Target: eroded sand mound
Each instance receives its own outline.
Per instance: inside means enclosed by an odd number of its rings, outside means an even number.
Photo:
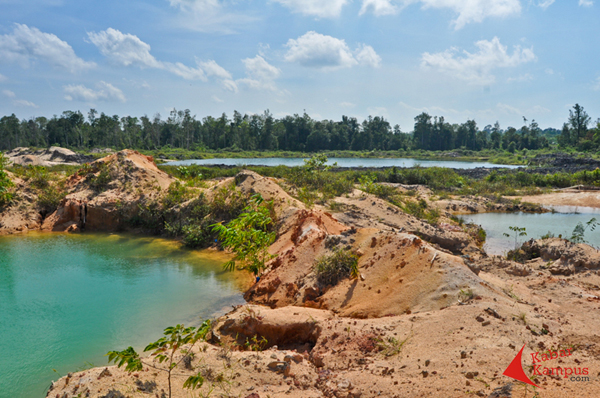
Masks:
[[[42,229],[49,231],[62,231],[83,228],[92,231],[112,231],[118,228],[120,219],[135,209],[139,201],[153,199],[169,188],[175,179],[157,168],[152,158],[131,150],[125,150],[98,160],[90,164],[89,168],[82,168],[78,174],[74,174],[67,182],[69,194],[62,201],[58,209],[44,220]]]
[[[17,192],[17,199],[11,204],[0,209],[0,235],[24,232],[31,230],[39,229],[40,225],[42,221],[42,217],[34,206],[37,200],[37,196],[27,183],[10,172],[7,172],[9,179],[13,182],[15,191]]]

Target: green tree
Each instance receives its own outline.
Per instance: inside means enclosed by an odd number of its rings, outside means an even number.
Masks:
[[[234,258],[225,264],[224,268],[230,271],[235,270],[237,261],[239,269],[246,269],[252,272],[256,276],[260,276],[265,267],[265,263],[274,256],[268,253],[268,249],[275,240],[276,236],[276,232],[268,230],[273,222],[271,215],[271,209],[274,201],[265,202],[260,194],[256,194],[251,197],[250,203],[245,207],[243,212],[235,219],[229,222],[226,226],[221,223],[212,225],[213,231],[217,232],[219,240],[224,248],[232,250],[235,254]]]
[[[576,103],[572,110],[569,111],[569,117],[568,122],[571,127],[571,138],[570,143],[575,146],[581,139],[585,138],[587,132],[588,126],[591,120],[590,116],[586,113],[583,107]]]
[[[509,228],[514,234],[515,244],[514,242],[514,246],[515,251],[518,247],[518,237],[525,236],[527,235],[525,227],[510,226]],[[511,234],[506,233],[502,234],[507,237],[511,237]]]
[[[587,243],[584,237],[586,230],[594,231],[599,224],[596,218],[592,218],[584,225],[583,223],[579,222],[572,232],[572,235],[569,240],[574,243]]]
[[[199,328],[191,327],[186,327],[181,324],[175,326],[167,327],[164,331],[164,337],[148,345],[143,352],[151,351],[151,356],[161,364],[165,364],[167,368],[157,366],[142,359],[132,346],[122,351],[111,351],[106,354],[109,363],[114,362],[119,368],[124,365],[127,372],[141,371],[145,365],[160,371],[167,373],[168,387],[168,397],[171,398],[172,394],[172,388],[171,379],[174,369],[183,362],[184,358],[189,355],[194,345],[199,341],[204,339],[211,328],[211,322],[207,319]],[[184,384],[184,387],[193,389],[201,387],[204,381],[203,377],[199,373],[188,378]],[[181,349],[186,355],[179,358],[175,355]],[[191,346],[184,352],[183,347],[191,344]]]

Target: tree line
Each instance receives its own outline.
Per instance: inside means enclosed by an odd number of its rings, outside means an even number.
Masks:
[[[236,110],[230,118],[224,113],[218,118],[210,116],[199,119],[188,110],[172,110],[164,121],[159,114],[151,118],[146,115],[140,117],[109,115],[91,109],[86,117],[79,111],[66,111],[51,118],[41,117],[19,120],[14,114],[0,118],[0,150],[8,150],[22,146],[40,147],[57,146],[83,150],[108,147],[117,149],[128,148],[147,150],[156,150],[167,147],[197,151],[208,150],[253,151],[296,151],[313,152],[323,150],[352,150],[356,151],[385,150],[451,150],[460,148],[469,150],[502,149],[512,152],[523,149],[538,149],[548,147],[553,136],[560,146],[593,149],[600,147],[600,121],[595,128],[589,129],[591,119],[578,103],[570,113],[569,119],[561,131],[553,129],[542,130],[534,120],[528,123],[524,117],[524,125],[518,129],[513,127],[501,129],[498,122],[480,129],[473,119],[461,124],[451,124],[445,121],[444,117],[432,116],[424,112],[415,117],[414,130],[409,133],[401,131],[398,125],[393,126],[381,116],[370,117],[360,122],[354,117],[343,116],[339,121],[313,119],[305,113],[301,115],[296,114],[277,119],[268,110],[261,114],[243,115]]]

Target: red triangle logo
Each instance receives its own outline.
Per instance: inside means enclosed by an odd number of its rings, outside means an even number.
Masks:
[[[541,388],[530,380],[528,376],[525,373],[522,366],[522,355],[525,345],[522,348],[507,368],[504,372],[503,375],[510,377],[517,380],[531,385],[536,387]]]

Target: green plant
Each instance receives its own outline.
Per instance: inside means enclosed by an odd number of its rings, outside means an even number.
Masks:
[[[38,197],[38,206],[47,213],[51,213],[55,211],[58,207],[62,199],[66,196],[66,192],[65,192],[59,187],[55,185],[49,185],[42,189]]]
[[[9,189],[14,186],[13,182],[9,179],[7,171],[6,173],[5,168],[7,165],[8,161],[4,155],[0,152],[0,206],[3,206],[11,202],[13,195]]]
[[[465,303],[469,301],[474,298],[474,293],[472,289],[470,288],[466,288],[464,289],[460,289],[459,293],[458,294],[458,299],[459,303]]]
[[[398,355],[401,351],[403,347],[406,343],[412,336],[412,330],[411,333],[407,338],[403,340],[399,340],[395,338],[390,336],[385,339],[380,339],[376,340],[377,346],[380,352],[382,352],[384,356],[388,357]]]
[[[584,224],[581,222],[579,222],[572,232],[572,235],[569,240],[574,243],[586,243],[584,237],[586,230],[594,231],[599,224],[596,219],[597,218],[593,218]]]
[[[49,182],[50,176],[46,167],[42,166],[28,166],[25,173],[25,177],[32,186],[38,189],[43,189],[48,187],[50,183]]]
[[[526,236],[527,235],[525,227],[510,226],[509,228],[514,234],[514,241],[515,239],[514,246],[514,250],[517,250],[518,246],[518,238],[522,236]],[[507,237],[511,237],[511,234],[507,233],[502,234]]]
[[[514,286],[512,285],[508,288],[504,288],[502,289],[505,294],[513,299],[518,302],[520,301],[520,299],[514,291]]]
[[[317,276],[318,282],[323,285],[334,285],[341,279],[346,277],[357,278],[359,274],[358,263],[358,256],[350,251],[338,248],[337,247],[331,255],[322,257],[318,259],[314,266],[314,270]]]
[[[92,174],[90,178],[90,185],[99,191],[104,191],[112,179],[109,166],[105,163],[99,163],[97,167],[98,167],[98,171],[96,175]]]
[[[167,209],[184,202],[190,199],[192,194],[191,190],[189,189],[179,181],[174,181],[176,182],[171,183],[168,189],[166,194],[163,199],[163,205],[165,209]]]
[[[527,316],[525,312],[522,312],[517,315],[512,315],[516,318],[522,321],[524,325],[527,325]],[[513,298],[516,297],[515,295]]]
[[[257,335],[254,335],[251,339],[246,338],[245,346],[250,350],[256,352],[262,351],[266,348],[268,344],[268,340],[263,336],[259,339]]]
[[[168,387],[168,397],[171,398],[172,394],[171,376],[173,371],[186,357],[177,358],[176,353],[186,345],[192,345],[187,351],[188,353],[198,341],[203,340],[211,328],[211,322],[207,319],[199,328],[191,327],[185,327],[181,324],[166,328],[163,337],[154,342],[149,344],[144,350],[144,352],[151,351],[151,354],[159,364],[165,363],[166,367],[159,367],[144,361],[135,350],[133,346],[121,351],[111,351],[106,354],[109,363],[114,362],[119,368],[125,364],[125,371],[131,372],[143,370],[144,365],[155,368],[157,370],[167,373]],[[184,388],[190,388],[194,389],[202,386],[204,380],[200,373],[189,377],[184,384]]]
[[[268,230],[273,222],[269,206],[272,206],[272,202],[265,202],[260,194],[256,194],[251,197],[250,203],[246,206],[241,214],[235,219],[229,222],[226,226],[221,223],[212,225],[213,231],[217,233],[221,244],[224,248],[232,250],[235,254],[235,257],[224,265],[224,268],[231,271],[235,269],[237,260],[240,269],[247,269],[252,272],[255,276],[260,276],[265,267],[265,262],[274,257],[268,251],[269,246],[275,241],[276,233]]]

